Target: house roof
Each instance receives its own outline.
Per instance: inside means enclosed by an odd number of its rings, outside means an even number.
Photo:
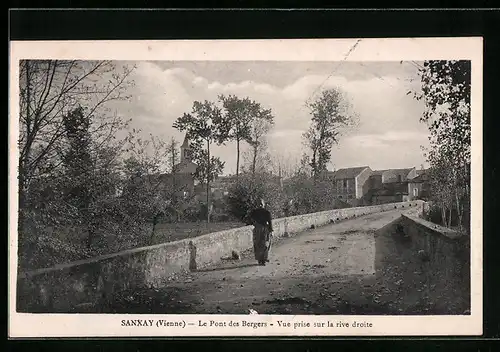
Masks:
[[[332,174],[335,179],[351,179],[356,177],[363,171],[368,168],[370,167],[368,166],[360,166],[362,167],[357,167],[340,169],[336,171]]]
[[[415,177],[410,180],[411,183],[421,183],[425,181],[425,179],[424,175],[419,175]]]
[[[419,170],[419,172],[417,172],[417,176],[410,180],[412,182],[417,183],[421,182],[420,183],[428,181],[430,177],[428,170]]]
[[[385,180],[390,179],[397,179],[397,176],[401,176],[401,180],[405,182],[408,178],[408,174],[415,168],[404,168],[400,169],[392,169],[382,170],[382,174]]]

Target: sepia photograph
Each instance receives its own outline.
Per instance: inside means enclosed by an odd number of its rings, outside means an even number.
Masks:
[[[482,334],[482,164],[481,126],[482,42],[480,38],[426,39],[398,39],[214,41],[103,43],[39,42],[11,43],[9,141],[10,174],[9,323],[19,336],[53,336],[294,335],[369,335]],[[41,332],[28,331],[28,324]]]

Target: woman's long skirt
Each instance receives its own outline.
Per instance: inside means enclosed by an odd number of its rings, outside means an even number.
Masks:
[[[264,262],[268,260],[269,253],[271,245],[269,229],[265,226],[262,226],[257,224],[254,228],[253,233],[253,240],[255,259],[260,262]]]

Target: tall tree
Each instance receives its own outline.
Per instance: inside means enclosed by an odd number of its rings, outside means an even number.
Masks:
[[[259,157],[265,157],[267,145],[267,141],[266,137],[274,124],[274,119],[270,109],[263,109],[257,105],[253,105],[253,117],[250,123],[250,131],[246,140],[251,147],[252,158],[251,167],[251,172],[253,176],[255,174]]]
[[[73,204],[79,212],[81,219],[81,223],[87,227],[88,234],[87,241],[87,248],[90,249],[95,232],[95,228],[92,224],[91,206],[94,198],[93,189],[88,181],[93,177],[92,171],[94,170],[91,153],[90,117],[86,115],[83,107],[78,107],[63,117],[63,122],[68,142],[68,148],[63,157],[63,163],[65,166],[67,178],[70,182],[68,196]]]
[[[424,100],[425,106],[424,113],[421,118],[421,122],[426,123],[430,133],[430,146],[426,154],[431,167],[431,176],[434,187],[432,192],[441,206],[444,225],[451,225],[451,211],[454,207],[458,214],[458,221],[461,225],[464,209],[470,198],[471,124],[470,96],[471,92],[471,61],[457,61],[433,60],[425,62],[419,71],[421,84],[421,92],[414,92],[415,99]],[[450,214],[448,220],[446,215],[447,211]]]
[[[352,124],[355,120],[355,116],[347,99],[339,88],[324,90],[320,96],[314,101],[307,104],[311,115],[311,124],[309,128],[303,135],[306,144],[311,151],[311,166],[314,180],[316,181],[322,171],[326,171],[326,167],[331,158],[331,150],[334,144],[338,143],[343,128]]]
[[[240,145],[242,141],[248,142],[255,151],[259,148],[259,143],[266,131],[264,131],[265,126],[264,121],[272,124],[273,118],[270,110],[263,109],[261,105],[247,97],[245,98],[240,98],[234,95],[225,96],[220,94],[219,99],[222,103],[223,111],[223,123],[221,124],[223,140],[235,140],[237,149],[236,158],[236,177],[238,177],[240,170]]]
[[[174,137],[172,137],[167,146],[167,151],[169,160],[170,170],[170,171],[173,175],[177,170],[175,170],[175,166],[178,164],[179,160],[179,152],[178,147],[179,143],[177,141]]]
[[[181,131],[185,131],[187,137],[191,141],[193,149],[199,151],[198,155],[203,155],[206,162],[198,167],[197,174],[205,176],[204,180],[206,183],[206,194],[207,209],[210,209],[210,184],[213,179],[214,171],[217,165],[212,164],[215,159],[211,156],[211,150],[210,148],[213,143],[222,144],[227,140],[228,136],[224,129],[224,120],[222,116],[221,109],[212,102],[206,100],[203,102],[194,101],[191,113],[186,113],[174,122],[173,127]],[[210,222],[210,212],[207,210],[207,222]],[[203,146],[205,146],[205,151],[202,153]]]
[[[225,164],[219,157],[214,156],[210,156],[210,162],[208,165],[208,154],[207,150],[197,147],[192,148],[192,158],[194,163],[197,164],[197,168],[194,177],[201,182],[205,183],[208,179],[210,183],[215,180],[218,176],[222,174]]]
[[[113,100],[127,99],[127,90],[133,83],[129,77],[133,68],[126,66],[120,67],[109,61],[22,60],[20,64],[20,108],[19,163],[18,167],[19,201],[20,216],[19,220],[20,232],[22,232],[23,214],[30,199],[29,188],[35,178],[44,177],[56,171],[63,162],[61,155],[66,136],[66,129],[62,118],[79,106],[85,107],[85,116],[81,119],[88,119],[97,112],[105,112],[106,105]],[[117,129],[123,128],[123,122],[119,117],[103,118],[108,114],[100,114],[101,119],[94,118],[89,128],[90,133],[95,141],[104,136],[113,136]],[[100,141],[106,141],[105,137]]]

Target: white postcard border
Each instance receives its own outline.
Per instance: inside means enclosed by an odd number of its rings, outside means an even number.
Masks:
[[[188,336],[401,336],[482,335],[483,297],[482,284],[483,280],[482,201],[482,120],[483,42],[481,37],[461,38],[339,39],[255,40],[137,41],[20,41],[10,43],[9,168],[9,337],[65,337]],[[472,127],[471,258],[471,315],[457,316],[384,316],[244,315],[202,315],[76,314],[28,314],[16,312],[17,244],[17,203],[18,117],[19,110],[18,63],[20,59],[37,59],[87,59],[102,60],[106,59],[127,61],[142,60],[196,61],[201,60],[240,61],[416,61],[432,59],[463,59],[472,61],[471,98]],[[121,326],[123,319],[138,319],[153,320],[157,326],[159,321],[183,322],[184,327],[133,327]],[[277,321],[294,323],[309,322],[312,327],[280,327]],[[199,321],[211,321],[226,322],[226,327],[198,326]],[[240,327],[243,321],[268,323],[266,328]],[[336,326],[338,322],[349,323],[351,327],[313,327],[313,323],[330,323]],[[373,327],[352,327],[353,322],[369,322]],[[230,321],[241,322],[239,327],[228,327]],[[348,57],[345,56],[356,43],[358,44]]]

